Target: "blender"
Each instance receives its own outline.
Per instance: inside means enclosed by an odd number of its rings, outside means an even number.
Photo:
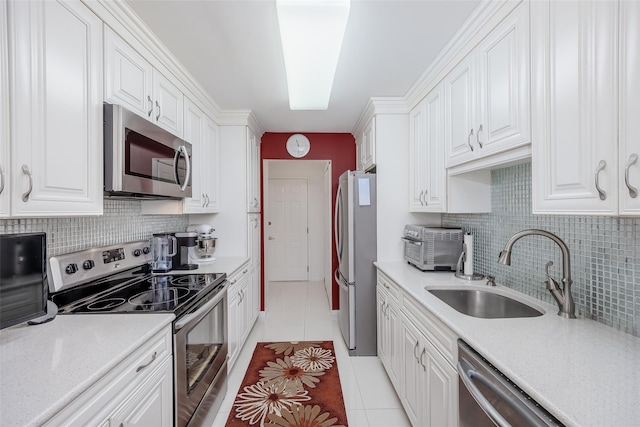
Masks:
[[[151,267],[152,271],[157,272],[165,272],[171,270],[173,257],[177,254],[177,239],[172,234],[166,233],[157,233],[152,236],[150,244],[152,254]]]

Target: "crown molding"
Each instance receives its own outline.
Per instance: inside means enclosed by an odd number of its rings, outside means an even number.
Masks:
[[[368,101],[353,128],[352,135],[359,135],[374,116],[382,114],[408,114],[410,110],[408,109],[406,101],[404,97],[372,97]]]
[[[133,36],[146,50],[153,58],[144,57],[156,68],[164,69],[179,81],[182,89],[187,95],[195,98],[206,107],[208,115],[218,124],[226,114],[209,94],[173,54],[157,37],[148,26],[133,10],[129,5],[122,0],[80,0],[89,8],[107,25],[112,28],[115,32],[129,42],[128,37]]]
[[[523,0],[483,0],[472,13],[430,64],[424,72],[404,96],[409,109],[414,108],[442,79],[447,73],[475,47],[497,24],[501,20]]]

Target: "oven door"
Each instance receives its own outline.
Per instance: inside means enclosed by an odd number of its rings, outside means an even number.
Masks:
[[[191,311],[178,318],[174,323],[175,392],[176,426],[182,427],[191,424],[201,424],[197,420],[207,419],[218,409],[226,391],[226,367],[228,348],[226,327],[227,321],[227,300],[226,289],[210,297],[206,297]]]

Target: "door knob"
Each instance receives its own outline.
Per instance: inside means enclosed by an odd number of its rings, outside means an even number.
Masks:
[[[275,238],[271,236],[268,236],[268,240],[275,240]]]

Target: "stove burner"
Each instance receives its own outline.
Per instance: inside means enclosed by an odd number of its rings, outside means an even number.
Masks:
[[[126,300],[123,298],[108,298],[106,299],[99,300],[87,305],[87,309],[91,311],[103,311],[111,309],[119,306],[125,303]]]
[[[128,300],[129,303],[135,306],[142,306],[144,307],[160,305],[164,305],[168,308],[172,308],[176,306],[181,298],[189,294],[189,290],[181,287],[160,286],[135,295]]]
[[[175,286],[195,286],[207,284],[207,276],[199,275],[184,275],[182,276],[174,277],[172,283]]]

